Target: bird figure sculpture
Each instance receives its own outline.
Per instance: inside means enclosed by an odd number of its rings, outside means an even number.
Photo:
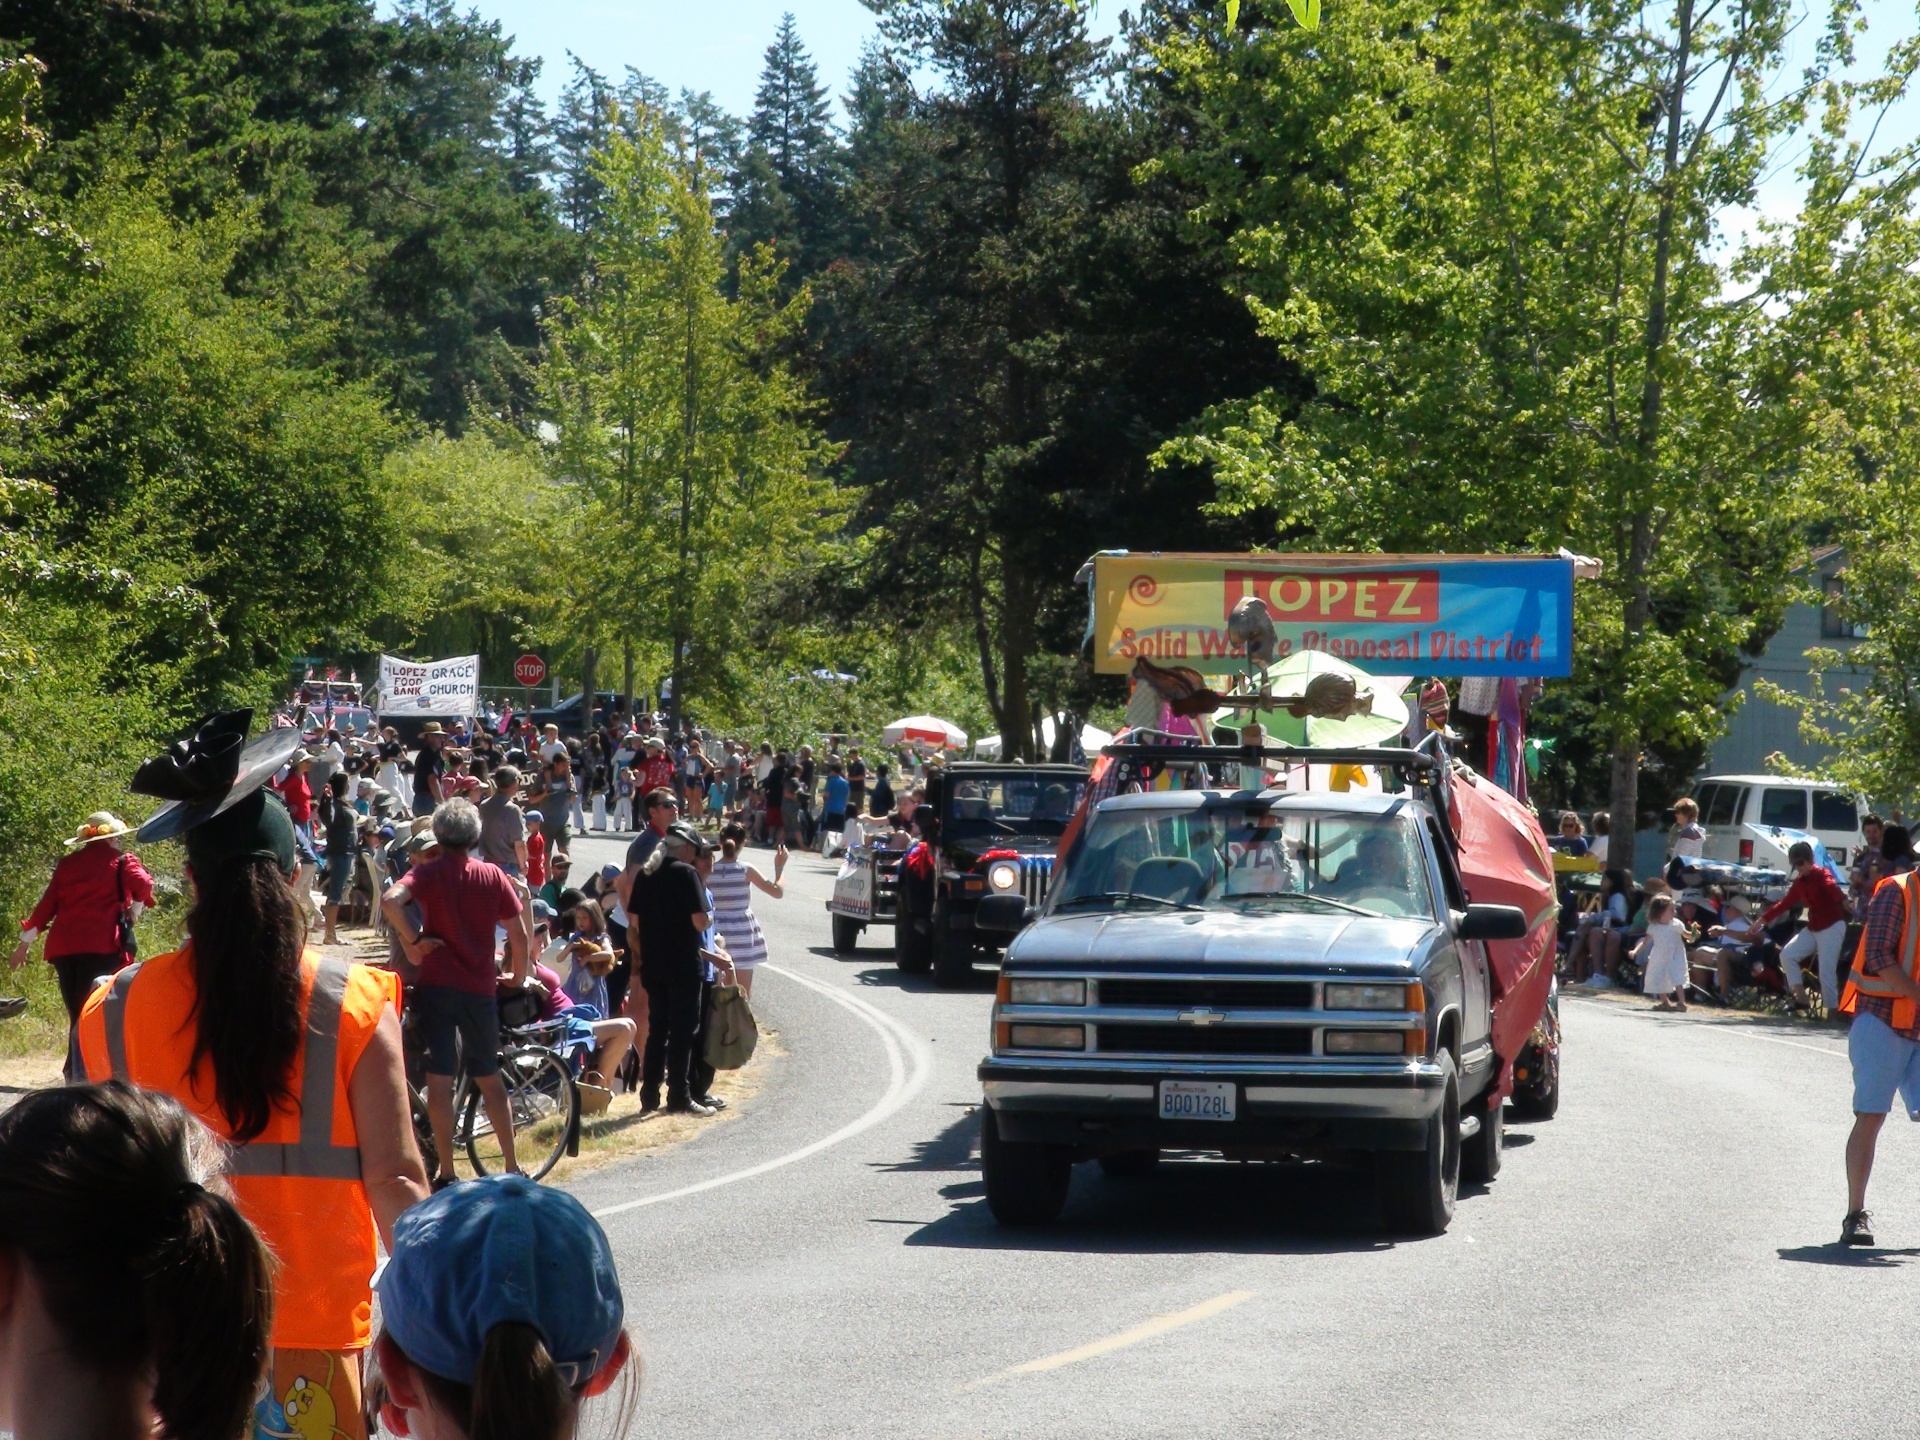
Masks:
[[[1244,647],[1250,669],[1263,669],[1278,659],[1278,637],[1271,613],[1266,603],[1257,596],[1247,594],[1236,603],[1227,621],[1227,633],[1230,640]]]
[[[1311,676],[1300,697],[1285,704],[1286,711],[1296,718],[1313,717],[1331,719],[1344,719],[1357,714],[1372,714],[1374,697],[1371,690],[1360,691],[1352,675],[1341,671],[1326,671]]]
[[[1188,667],[1161,667],[1141,656],[1130,673],[1136,685],[1127,710],[1126,723],[1133,728],[1158,729],[1161,705],[1169,707],[1174,715],[1189,717],[1210,714],[1222,705],[1222,697],[1207,686],[1203,677]]]

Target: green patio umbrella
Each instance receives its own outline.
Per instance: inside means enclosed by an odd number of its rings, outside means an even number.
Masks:
[[[1292,716],[1284,706],[1254,712],[1226,706],[1214,715],[1212,724],[1237,729],[1255,720],[1262,725],[1270,742],[1327,747],[1357,747],[1377,745],[1401,735],[1411,715],[1401,693],[1412,682],[1406,677],[1379,677],[1322,650],[1301,650],[1275,663],[1265,671],[1265,689],[1276,697],[1294,697],[1302,694],[1315,675],[1342,672],[1351,678],[1360,692],[1373,692],[1372,711],[1338,718]]]

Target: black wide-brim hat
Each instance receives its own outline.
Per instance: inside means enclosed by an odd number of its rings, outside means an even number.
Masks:
[[[254,794],[285,765],[302,743],[299,727],[272,728],[250,743],[246,739],[254,713],[249,708],[207,716],[189,738],[174,743],[166,752],[141,764],[129,789],[167,802],[139,827],[138,840],[148,842],[176,837],[219,817]]]

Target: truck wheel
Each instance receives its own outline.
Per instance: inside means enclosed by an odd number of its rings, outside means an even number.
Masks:
[[[1012,1226],[1046,1225],[1057,1219],[1064,1207],[1070,1185],[1072,1165],[1064,1151],[1052,1145],[1009,1142],[1000,1138],[995,1114],[991,1106],[983,1105],[981,1157],[986,1197],[990,1211],[999,1223]]]
[[[1516,1086],[1513,1097],[1513,1111],[1516,1118],[1528,1121],[1545,1121],[1553,1119],[1556,1114],[1560,1092],[1559,1057],[1530,1046],[1522,1055],[1531,1057],[1528,1080]]]
[[[1159,1151],[1155,1149],[1140,1149],[1100,1157],[1098,1164],[1105,1175],[1114,1178],[1140,1178],[1153,1174],[1157,1168],[1159,1160]]]
[[[835,951],[840,954],[851,954],[857,949],[859,937],[864,927],[860,922],[850,917],[835,913],[831,918],[832,924],[832,944]]]
[[[1502,1167],[1504,1155],[1504,1103],[1496,1105],[1484,1098],[1474,1103],[1473,1112],[1480,1121],[1480,1132],[1462,1143],[1461,1176],[1470,1183],[1487,1184],[1497,1177]]]
[[[973,972],[975,947],[970,938],[954,931],[940,927],[936,918],[932,946],[932,966],[936,985],[944,989],[962,988],[969,983]]]
[[[1445,1232],[1453,1215],[1460,1172],[1461,1144],[1459,1135],[1460,1107],[1456,1067],[1449,1051],[1440,1052],[1444,1074],[1442,1103],[1428,1122],[1425,1145],[1419,1151],[1382,1151],[1376,1158],[1377,1179],[1382,1215],[1388,1227],[1395,1231],[1418,1235],[1436,1235]]]
[[[916,975],[926,974],[932,964],[931,937],[922,934],[917,930],[912,915],[903,912],[896,917],[894,947],[897,967],[903,974]]]

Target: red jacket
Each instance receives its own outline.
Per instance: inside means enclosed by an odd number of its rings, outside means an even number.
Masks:
[[[118,953],[117,921],[126,901],[150,905],[153,899],[153,879],[136,856],[116,851],[109,842],[96,841],[75,849],[58,862],[46,890],[22,928],[42,932],[51,925],[43,951],[49,960],[70,955]]]
[[[1846,896],[1839,884],[1828,869],[1816,865],[1810,867],[1795,878],[1785,895],[1762,911],[1760,922],[1763,926],[1772,924],[1798,906],[1805,906],[1807,913],[1807,928],[1814,930],[1824,930],[1846,919]]]
[[[311,789],[306,777],[296,771],[288,776],[277,788],[285,801],[290,817],[297,826],[310,823],[312,815],[312,800]]]

